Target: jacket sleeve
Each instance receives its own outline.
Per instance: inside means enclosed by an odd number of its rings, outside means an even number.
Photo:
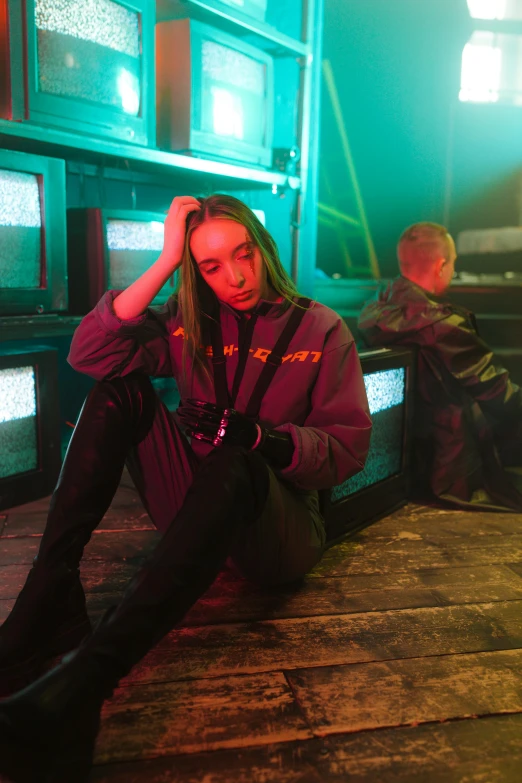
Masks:
[[[509,420],[522,418],[522,390],[510,380],[508,372],[494,355],[491,349],[467,323],[460,314],[455,312],[445,319],[438,322],[430,329],[423,330],[419,333],[428,346],[440,356],[446,368],[452,376],[480,406],[486,414],[495,418],[499,423]]]
[[[323,489],[335,486],[363,469],[369,448],[371,429],[371,421],[361,366],[354,342],[352,340],[323,354],[320,370],[311,393],[311,410],[303,426],[285,424],[276,428],[291,434],[295,447],[292,463],[279,474],[302,489]]]
[[[107,291],[93,310],[84,317],[73,335],[68,361],[75,370],[84,373],[97,380],[109,379],[130,374],[135,371],[140,371],[153,376],[168,376],[174,374],[170,356],[167,323],[173,315],[173,310],[176,306],[175,300],[170,299],[164,307],[156,310],[150,308],[143,314],[133,319],[122,321],[114,314],[113,301],[119,291]]]

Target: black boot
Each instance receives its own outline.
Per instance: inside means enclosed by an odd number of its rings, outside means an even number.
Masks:
[[[88,783],[103,701],[111,696],[117,678],[105,661],[98,660],[95,656],[87,654],[80,649],[66,656],[60,665],[17,694],[0,703],[0,781],[8,779],[10,783]]]
[[[78,567],[86,544],[107,510],[117,489],[129,448],[143,436],[152,423],[155,406],[153,389],[147,376],[135,376],[96,384],[86,400],[69,446],[56,488],[51,499],[49,515],[37,558],[24,586],[8,618],[0,629],[0,697],[15,692],[39,675],[52,658],[77,647],[91,629],[85,606],[85,598],[79,577]]]
[[[85,606],[85,597],[77,568],[73,571],[63,564],[47,572],[34,565],[20,594],[10,614],[0,630],[0,698],[19,690],[42,674],[47,663],[57,656],[77,647],[92,630]]]
[[[119,605],[108,610],[93,633],[70,659],[20,693],[0,703],[0,773],[9,774],[15,783],[26,783],[27,747],[34,748],[34,755],[40,770],[40,779],[46,783],[62,783],[56,772],[59,759],[80,759],[84,766],[92,753],[103,701],[124,675],[167,633],[176,625],[215,579],[236,536],[262,512],[269,489],[269,475],[263,459],[256,454],[222,448],[216,451],[202,463],[181,510],[149,559],[136,574]],[[66,749],[63,745],[64,733],[68,737]],[[75,782],[85,779],[71,777]]]

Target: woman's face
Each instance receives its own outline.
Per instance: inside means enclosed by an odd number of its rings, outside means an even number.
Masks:
[[[267,282],[267,271],[258,247],[254,244],[245,226],[240,223],[228,219],[212,218],[207,220],[194,230],[190,239],[190,251],[204,279],[221,301],[240,311],[246,311],[255,307],[261,298],[273,298]]]

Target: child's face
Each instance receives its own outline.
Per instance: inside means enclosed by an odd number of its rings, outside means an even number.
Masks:
[[[244,225],[228,219],[212,218],[204,222],[193,231],[190,240],[191,253],[204,279],[221,301],[240,311],[246,311],[255,307],[261,298],[267,298],[269,292],[266,269],[258,247],[253,243]]]

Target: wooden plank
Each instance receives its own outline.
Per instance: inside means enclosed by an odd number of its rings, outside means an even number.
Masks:
[[[346,541],[327,551],[312,573],[318,576],[345,576],[355,574],[386,574],[438,568],[497,564],[522,562],[522,536],[514,535],[508,537],[488,540],[487,547],[480,538],[448,540],[434,544],[420,540],[392,541],[387,543],[368,541]],[[86,559],[109,560],[146,555],[160,538],[154,530],[130,530],[126,531],[95,532],[85,554]],[[0,538],[0,565],[31,563],[38,549],[39,537]]]
[[[244,580],[236,578],[228,571],[223,572],[213,585],[186,616],[183,625],[198,625],[245,622],[264,619],[321,616],[393,609],[399,609],[522,599],[522,579],[510,569],[503,566],[480,566],[472,568],[458,568],[399,574],[323,578],[307,577],[300,586],[268,589],[256,586]],[[83,584],[87,594],[89,610],[94,620],[113,600],[118,600],[139,567],[141,560],[113,561],[84,561],[81,571]],[[29,565],[13,565],[0,568],[0,622],[4,619],[25,581]]]
[[[96,760],[102,763],[184,753],[194,753],[222,748],[264,745],[273,742],[310,738],[312,735],[301,714],[291,690],[283,674],[278,672],[244,677],[240,676],[180,683],[164,683],[118,689],[111,700],[104,706],[101,731],[96,753]]]
[[[209,590],[197,603],[185,618],[183,625],[195,625],[251,621],[255,620],[354,613],[359,612],[522,599],[522,579],[510,569],[503,566],[481,566],[470,568],[460,568],[396,574],[323,578],[307,577],[299,587],[262,588],[236,577],[228,570],[223,572]],[[83,561],[81,571],[82,581],[88,597],[89,610],[96,616],[121,595],[138,569],[141,560],[113,561]],[[0,619],[4,619],[25,581],[29,565],[13,565],[0,568]],[[93,600],[97,594],[102,594],[99,599]]]
[[[96,532],[131,530],[151,530],[155,529],[147,513],[141,506],[136,507],[132,506],[116,509],[112,507],[105,515]],[[21,537],[42,535],[47,521],[47,513],[35,512],[30,514],[13,512],[8,515],[3,534],[3,538]]]
[[[112,560],[139,557],[143,557],[150,553],[159,540],[159,534],[153,530],[131,530],[127,531],[107,532],[95,532],[84,553],[84,560]],[[40,539],[39,535],[20,538],[0,538],[0,566],[19,564],[31,564],[38,551]]]
[[[519,783],[522,764],[522,715],[492,717],[407,728],[380,730],[307,741],[283,743],[261,747],[159,758],[148,761],[108,765],[95,767],[90,783],[219,783],[347,783],[467,783]]]
[[[356,574],[386,574],[438,568],[481,565],[508,564],[522,562],[522,535],[514,535],[507,537],[488,537],[487,546],[481,538],[445,539],[435,543],[418,540],[405,540],[382,542],[367,540],[347,540],[327,551],[312,573],[318,576],[336,576]]]
[[[324,578],[320,579],[309,576],[298,586],[269,589],[257,587],[245,581],[233,581],[225,574],[198,602],[184,620],[184,625],[209,624],[228,622],[245,622],[263,619],[322,616],[384,610],[522,599],[522,579],[503,566],[467,568],[397,574]]]
[[[288,679],[314,733],[320,737],[331,733],[352,732],[395,726],[416,725],[425,722],[522,711],[522,649],[402,660],[339,666],[319,667],[289,672]]]
[[[114,592],[123,591],[131,578],[136,572],[143,558],[136,558],[123,561],[83,561],[81,565],[81,574],[82,582],[87,593],[104,592]],[[31,565],[27,564],[17,564],[0,567],[0,599],[16,598],[25,583],[26,577]],[[500,580],[503,578],[499,575]]]
[[[397,540],[438,540],[444,538],[507,536],[522,533],[522,513],[485,512],[466,510],[453,510],[421,506],[414,504],[408,504],[395,512],[357,534],[362,538],[370,538],[375,541],[383,539]]]
[[[131,673],[129,682],[149,682],[153,671],[154,680],[172,680],[221,676],[238,673],[251,674],[257,672],[417,657],[509,649],[522,647],[522,601],[512,601],[451,607],[412,609],[310,618],[298,618],[250,623],[178,628],[161,641]]]

